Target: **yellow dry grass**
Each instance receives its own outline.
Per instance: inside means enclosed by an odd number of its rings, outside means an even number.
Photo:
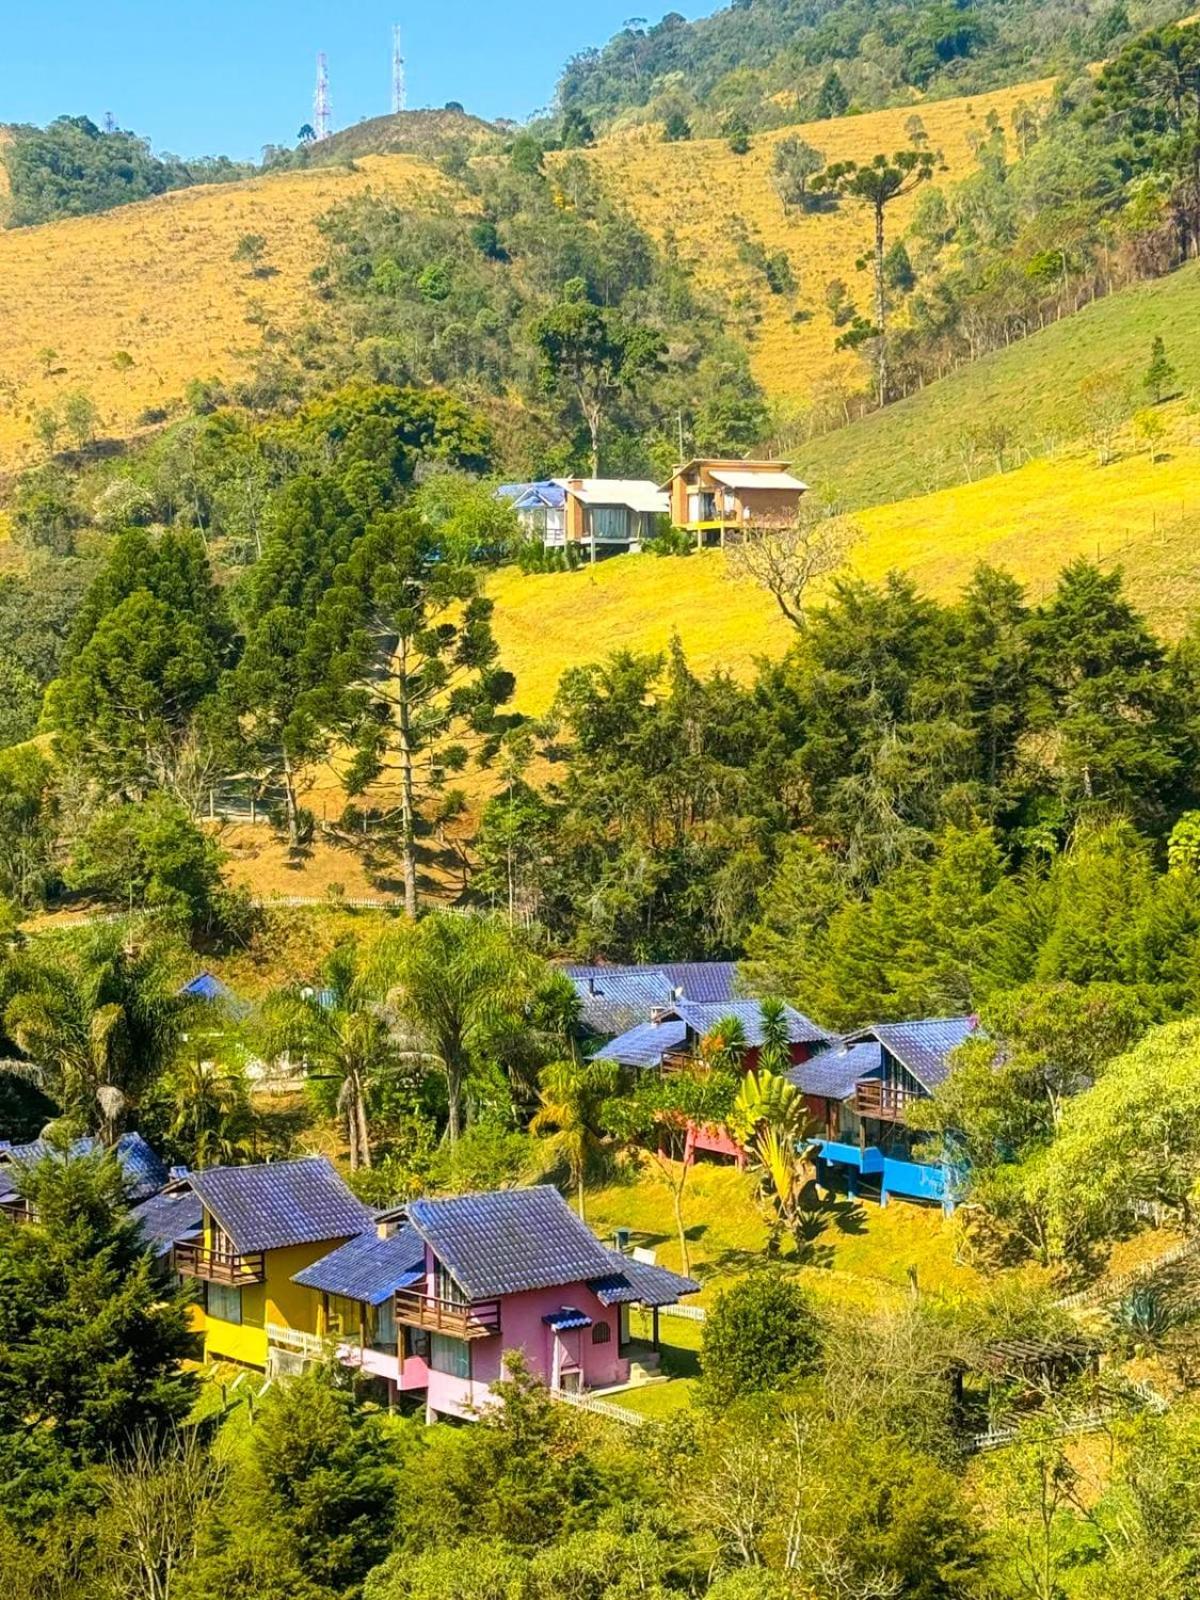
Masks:
[[[1200,566],[1196,554],[1196,530],[1200,523],[1200,445],[1195,418],[1180,406],[1162,408],[1171,425],[1164,458],[1153,462],[1129,440],[1122,458],[1103,468],[1082,448],[969,484],[871,509],[859,518],[864,535],[852,562],[863,575],[876,580],[892,568],[908,571],[925,591],[944,599],[957,595],[980,560],[1006,566],[1027,584],[1033,601],[1047,593],[1064,563],[1081,555],[1124,568],[1130,594],[1164,636],[1177,636],[1200,600]],[[685,558],[621,557],[569,574],[523,575],[510,568],[494,576],[488,588],[496,602],[495,627],[505,665],[517,675],[516,704],[530,715],[546,711],[563,669],[599,659],[612,649],[660,650],[677,631],[693,667],[704,673],[722,667],[744,681],[759,657],[782,654],[792,633],[768,596],[750,583],[732,578],[722,552],[708,551]]]
[[[787,213],[769,181],[773,148],[784,138],[798,133],[830,160],[864,160],[908,146],[905,123],[918,112],[933,150],[941,152],[947,168],[935,181],[944,185],[965,177],[975,167],[970,135],[985,136],[985,120],[994,111],[1008,132],[1014,107],[1022,100],[1031,106],[1049,97],[1054,81],[1046,78],[984,94],[787,127],[755,136],[749,153],[737,157],[722,138],[665,144],[657,127],[613,137],[584,153],[606,188],[661,242],[672,236],[680,257],[695,267],[699,281],[742,306],[752,330],[752,365],[757,378],[772,396],[803,396],[828,373],[854,369],[854,358],[832,352],[837,333],[824,302],[825,287],[833,278],[843,278],[862,311],[869,312],[871,293],[867,277],[856,270],[855,261],[870,248],[874,229],[868,212],[850,200],[828,213]],[[768,251],[786,250],[800,286],[795,296],[770,294],[760,272],[739,262],[731,223],[739,218]],[[898,200],[888,212],[890,236],[897,239],[911,219],[915,197]]]
[[[259,313],[284,332],[316,305],[308,278],[322,251],[314,220],[336,203],[369,188],[407,195],[444,189],[445,181],[433,167],[410,155],[367,156],[352,169],[324,168],[178,191],[103,214],[0,233],[0,374],[12,388],[0,397],[0,467],[20,466],[36,458],[32,416],[76,389],[86,390],[99,408],[102,432],[120,438],[136,431],[141,413],[178,403],[191,378],[233,379],[247,370],[263,345]],[[240,236],[259,233],[266,241],[265,264],[275,271],[258,279],[232,257]]]

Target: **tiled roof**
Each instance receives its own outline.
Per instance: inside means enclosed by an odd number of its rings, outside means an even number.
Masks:
[[[544,1315],[541,1319],[543,1323],[554,1331],[566,1331],[591,1326],[593,1318],[573,1308],[563,1307],[557,1311]]]
[[[293,1275],[293,1281],[301,1285],[371,1305],[379,1305],[400,1289],[407,1288],[423,1280],[425,1275],[425,1246],[411,1228],[402,1226],[390,1236],[382,1239],[374,1232],[362,1233]]]
[[[133,1208],[132,1215],[140,1224],[142,1235],[157,1257],[166,1254],[176,1242],[199,1232],[202,1226],[202,1207],[199,1198],[190,1188],[180,1187],[171,1189],[150,1198]]]
[[[567,968],[566,973],[574,986],[580,1002],[580,1020],[589,1033],[609,1037],[623,1033],[648,1018],[655,1008],[671,1003],[675,997],[672,982],[663,969],[587,968]]]
[[[873,1040],[849,1045],[843,1045],[822,1053],[789,1069],[784,1076],[805,1094],[837,1100],[848,1098],[859,1080],[878,1072],[882,1063],[881,1046]]]
[[[120,1136],[114,1148],[123,1168],[131,1201],[143,1200],[156,1193],[168,1180],[168,1168],[140,1134],[131,1132]],[[23,1145],[8,1145],[0,1150],[0,1166],[6,1163],[30,1167],[43,1159],[61,1155],[47,1139],[39,1139]],[[68,1157],[76,1158],[90,1154],[100,1148],[99,1141],[89,1136],[74,1141],[67,1150]]]
[[[641,1023],[593,1053],[593,1057],[614,1060],[625,1065],[644,1067],[657,1066],[666,1051],[678,1048],[685,1043],[689,1029],[694,1036],[703,1037],[719,1022],[728,1017],[735,1017],[741,1022],[747,1046],[760,1046],[763,1040],[762,1012],[758,1001],[732,1000],[702,1004],[678,999],[663,1010],[659,1021]],[[789,1040],[793,1043],[827,1044],[831,1036],[812,1020],[790,1007],[785,1007]]]
[[[659,1066],[664,1052],[683,1046],[688,1032],[684,1022],[676,1020],[654,1023],[644,1021],[591,1054],[593,1059],[611,1060],[627,1066],[650,1068]]]
[[[655,1306],[675,1303],[681,1296],[698,1292],[701,1286],[697,1281],[652,1264],[640,1262],[617,1251],[609,1250],[610,1271],[603,1277],[591,1280],[588,1285],[603,1305],[608,1306],[625,1303],[632,1303]]]
[[[609,1269],[609,1255],[552,1186],[546,1185],[455,1197],[415,1200],[409,1207],[409,1222],[468,1296],[475,1300],[533,1289],[569,1285],[605,1275]]]
[[[307,1159],[242,1167],[216,1167],[192,1174],[189,1182],[240,1254],[353,1236],[373,1229],[373,1214],[357,1199],[325,1158]]]
[[[496,492],[498,497],[512,501],[517,509],[533,509],[540,506],[556,509],[565,505],[565,491],[559,483],[548,480],[500,485]]]
[[[877,1024],[851,1037],[856,1040],[869,1036],[875,1038],[929,1090],[934,1091],[944,1083],[950,1072],[949,1055],[979,1028],[975,1017],[950,1017],[897,1023]]]
[[[180,996],[217,1005],[235,1017],[247,1016],[252,1009],[249,1003],[241,999],[220,979],[211,973],[204,970],[179,989]]]
[[[741,1022],[747,1046],[760,1046],[763,1041],[763,1022],[760,1002],[753,1000],[737,1000],[699,1004],[688,1000],[675,1002],[671,1010],[685,1021],[697,1035],[703,1036],[726,1017],[735,1017]],[[810,1019],[790,1006],[784,1006],[789,1042],[824,1044],[829,1042],[831,1035]]]

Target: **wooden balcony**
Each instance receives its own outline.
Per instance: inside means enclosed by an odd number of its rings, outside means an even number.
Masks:
[[[924,1097],[900,1085],[888,1083],[881,1079],[866,1079],[856,1083],[854,1108],[861,1118],[902,1123],[906,1121],[909,1106]]]
[[[0,1216],[16,1224],[32,1223],[37,1215],[30,1203],[22,1197],[14,1195],[0,1204]]]
[[[263,1253],[240,1254],[215,1251],[199,1244],[182,1242],[174,1245],[174,1262],[176,1270],[184,1277],[234,1286],[244,1286],[262,1282],[265,1277],[265,1263]]]
[[[395,1298],[395,1318],[397,1323],[464,1339],[487,1337],[499,1333],[501,1325],[500,1301],[496,1300],[467,1305],[442,1299],[412,1290],[397,1291]]]

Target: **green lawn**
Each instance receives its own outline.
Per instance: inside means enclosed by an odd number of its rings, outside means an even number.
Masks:
[[[881,411],[803,446],[795,455],[803,479],[823,491],[832,490],[854,507],[884,504],[967,480],[958,444],[963,427],[1001,420],[1011,431],[1019,459],[1043,455],[1086,432],[1087,415],[1079,384],[1089,375],[1103,372],[1129,381],[1137,405],[1152,338],[1161,333],[1182,392],[1200,389],[1200,263],[1194,262],[1163,278],[1135,285],[1098,302],[1003,351],[993,353]],[[995,470],[991,465],[981,465],[975,476]]]
[[[808,1287],[821,1297],[868,1304],[909,1291],[914,1271],[920,1290],[952,1297],[971,1294],[981,1286],[980,1274],[956,1261],[956,1228],[936,1209],[895,1201],[885,1209],[869,1202],[853,1204],[843,1201],[819,1209],[804,1260],[798,1260],[788,1244],[781,1263],[798,1271]],[[692,1272],[704,1285],[697,1303],[709,1305],[717,1292],[765,1260],[766,1230],[755,1201],[751,1179],[728,1165],[701,1162],[693,1169],[684,1192],[683,1209]],[[678,1271],[682,1266],[668,1190],[657,1178],[646,1171],[633,1182],[611,1184],[588,1195],[588,1223],[603,1236],[622,1226],[632,1230],[633,1243],[655,1249],[659,1263]],[[682,1323],[663,1321],[674,1342]]]

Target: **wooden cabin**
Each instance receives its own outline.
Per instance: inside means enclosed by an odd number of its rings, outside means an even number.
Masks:
[[[669,493],[671,524],[695,535],[697,548],[707,544],[721,546],[758,526],[779,525],[794,521],[800,501],[808,487],[788,471],[790,463],[765,460],[695,458],[676,468],[664,488]]]

